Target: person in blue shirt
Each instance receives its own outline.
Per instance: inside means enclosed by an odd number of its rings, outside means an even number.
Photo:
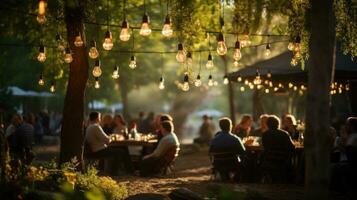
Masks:
[[[239,181],[239,171],[241,161],[241,157],[245,154],[245,148],[241,140],[238,136],[232,134],[232,122],[229,118],[225,117],[219,120],[219,126],[221,130],[215,136],[211,142],[209,151],[213,158],[213,166],[215,171],[218,172],[222,180],[225,181],[231,180],[231,176],[235,178],[233,179]]]

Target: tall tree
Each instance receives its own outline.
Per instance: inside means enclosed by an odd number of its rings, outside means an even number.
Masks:
[[[69,77],[67,91],[64,104],[62,128],[61,135],[61,140],[60,163],[63,163],[69,161],[74,157],[80,160],[82,159],[83,130],[84,98],[85,90],[88,78],[88,68],[89,70],[88,56],[85,44],[81,47],[74,46],[75,37],[80,33],[85,42],[84,25],[84,15],[83,6],[82,6],[74,1],[67,0],[65,3],[65,20],[67,32],[68,43],[73,52],[73,61],[70,65]],[[84,0],[79,2],[84,3]]]
[[[306,172],[305,199],[328,199],[329,169],[329,147],[328,143],[330,112],[329,113],[330,101],[330,86],[334,76],[335,60],[335,28],[333,6],[333,0],[311,0],[310,18],[310,31],[311,35],[310,39],[309,48],[310,56],[308,60],[308,86],[307,99],[306,124],[305,144],[306,162]]]

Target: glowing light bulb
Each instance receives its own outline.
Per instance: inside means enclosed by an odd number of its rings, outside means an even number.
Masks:
[[[119,77],[119,67],[117,66],[115,66],[112,74],[112,78],[114,79],[118,79]]]
[[[221,31],[218,36],[217,45],[217,53],[222,56],[226,54],[227,52],[227,47],[225,43],[223,34]]]
[[[202,84],[201,78],[199,74],[198,74],[194,83],[196,87],[200,87]]]
[[[46,23],[47,21],[47,19],[45,15],[38,15],[36,19],[37,19],[38,23],[42,25]]]
[[[50,88],[50,92],[54,93],[55,91],[55,84],[52,80]]]
[[[99,89],[100,88],[100,84],[99,79],[98,77],[95,77],[95,84],[94,85],[95,89]]]
[[[240,89],[241,92],[244,92],[245,91],[245,87],[243,86],[241,86]]]
[[[189,68],[190,67],[192,66],[193,59],[192,61],[192,56],[191,52],[188,52],[186,56],[186,62]]]
[[[209,69],[213,68],[214,65],[213,60],[211,53],[209,53],[208,58],[206,65],[206,68]]]
[[[248,34],[244,34],[242,38],[240,44],[241,42],[241,47],[245,47],[250,45],[251,43],[250,39]]]
[[[137,66],[136,61],[136,57],[133,55],[132,54],[130,61],[129,66],[131,69],[135,69]]]
[[[293,50],[297,52],[300,51],[300,47],[301,39],[299,35],[297,36],[296,36],[295,40],[294,49]]]
[[[189,90],[189,78],[187,72],[184,77],[184,84],[183,82],[182,90],[186,92],[187,91]]]
[[[142,23],[141,27],[140,32],[139,34],[143,36],[148,36],[150,35],[152,31],[149,25],[149,18],[147,14],[144,14],[143,16]]]
[[[290,88],[292,88],[294,85],[291,83],[289,83],[288,86]]]
[[[75,38],[74,45],[77,47],[82,47],[84,43],[81,37],[81,36],[80,32]]]
[[[60,51],[64,51],[65,49],[65,43],[61,35],[57,33],[56,36],[57,47]]]
[[[212,87],[214,85],[214,81],[213,80],[212,75],[209,75],[208,82],[208,86]]]
[[[38,5],[38,14],[40,15],[44,15],[46,12],[47,5],[47,1],[45,0],[39,0]]]
[[[226,85],[229,83],[229,80],[227,75],[225,75],[223,79],[223,84]]]
[[[44,62],[46,60],[45,47],[41,44],[39,48],[39,53],[37,57],[37,60],[40,62]]]
[[[291,51],[293,51],[295,47],[294,48],[294,43],[293,42],[289,42],[288,46],[288,50]]]
[[[237,80],[238,82],[242,82],[242,77],[239,75],[238,74]]]
[[[294,86],[293,89],[295,92],[297,90],[297,86]]]
[[[176,55],[176,60],[180,63],[184,63],[186,59],[186,53],[185,49],[184,49],[182,44],[180,42],[178,45],[178,51]]]
[[[128,41],[130,39],[129,24],[124,18],[124,21],[122,23],[121,32],[119,37],[121,41]]]
[[[262,81],[260,75],[259,71],[257,69],[256,72],[256,76],[254,80],[253,79],[253,84],[256,85],[260,85]]]
[[[239,62],[235,60],[233,64],[235,67],[239,67]]]
[[[266,46],[265,52],[265,56],[268,57],[269,57],[271,53],[270,45],[269,42]]]
[[[298,62],[297,59],[293,58],[292,58],[290,63],[292,67],[293,66],[297,66]]]
[[[103,49],[106,50],[112,50],[113,46],[112,34],[111,33],[108,29],[105,33],[105,36],[103,44]]]
[[[96,43],[95,40],[92,40],[91,43],[91,47],[89,51],[89,57],[93,59],[96,59],[99,55],[99,53],[96,47]]]
[[[95,61],[95,66],[92,71],[92,75],[97,78],[98,76],[99,78],[102,74],[102,71],[100,67],[100,61],[98,60]]]
[[[267,74],[267,78],[269,78],[269,80],[272,76],[272,74],[270,70],[269,70]]]
[[[64,61],[66,63],[71,63],[73,60],[72,54],[70,49],[68,46],[65,50]]]
[[[43,79],[43,75],[41,73],[39,79],[38,83],[40,86],[44,86],[45,83]]]
[[[265,93],[269,94],[267,93],[269,93],[269,89],[267,87],[265,90]]]
[[[164,80],[164,78],[162,77],[160,77],[159,84],[159,89],[161,90],[165,89]]]
[[[162,35],[166,37],[171,37],[173,35],[173,31],[171,25],[171,21],[169,15],[167,15],[165,19],[164,25],[162,31]]]
[[[298,60],[301,58],[301,52],[300,51],[296,51],[294,55],[294,57],[297,61]]]
[[[239,41],[236,41],[235,46],[234,55],[233,53],[233,58],[235,61],[239,61],[241,58],[242,57],[241,52],[241,46]]]

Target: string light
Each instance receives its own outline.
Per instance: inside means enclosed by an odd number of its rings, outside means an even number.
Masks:
[[[239,41],[237,40],[235,44],[235,48],[233,56],[234,62],[234,66],[238,67],[238,62],[241,58],[242,57],[241,50],[241,45]]]
[[[272,76],[272,74],[270,70],[269,70],[267,74],[267,78],[270,79]]]
[[[255,86],[256,85],[260,85],[262,81],[260,75],[259,71],[258,70],[257,68],[256,72],[256,76],[253,82]]]
[[[62,37],[58,32],[56,35],[57,48],[61,51],[64,51],[65,49],[65,43]]]
[[[140,32],[140,35],[144,36],[148,36],[150,35],[152,31],[149,25],[149,18],[147,14],[146,13],[143,15],[141,28],[139,34]]]
[[[224,85],[228,85],[229,81],[228,77],[226,74],[223,79],[223,83]]]
[[[268,57],[269,57],[271,53],[270,45],[269,42],[266,46],[265,52],[265,56]]]
[[[165,89],[164,79],[161,75],[159,82],[159,89],[161,90]]]
[[[108,51],[112,50],[113,46],[112,34],[108,29],[105,33],[105,36],[103,44],[103,49]]]
[[[112,74],[112,78],[114,79],[118,79],[119,77],[119,67],[117,66],[115,66]]]
[[[195,83],[194,83],[196,87],[200,87],[202,84],[201,78],[199,73],[196,78]]]
[[[129,67],[132,69],[135,69],[137,66],[136,61],[136,57],[133,55],[132,55],[129,63]]]
[[[55,88],[55,84],[53,80],[51,83],[50,90],[50,92],[54,93],[56,89]]]
[[[191,67],[193,62],[192,57],[192,56],[191,52],[187,52],[186,58],[186,62],[189,68],[190,67]]]
[[[210,73],[208,80],[208,86],[212,87],[214,84],[213,78],[211,74]]]
[[[95,65],[92,71],[92,75],[97,78],[98,76],[99,78],[102,74],[102,71],[100,67],[100,60],[96,60],[95,63]]]
[[[45,15],[46,14],[47,2],[46,0],[39,0],[38,5],[38,12],[37,19],[38,23],[42,25],[42,24],[46,23],[47,19]]]
[[[244,92],[245,91],[245,87],[243,86],[241,86],[240,89],[241,92]]]
[[[178,46],[178,51],[176,55],[176,60],[180,63],[184,63],[186,59],[186,52],[184,48],[183,47],[182,43],[179,43]]]
[[[294,67],[297,66],[298,62],[296,58],[293,57],[291,60],[290,64],[292,64],[290,65]]]
[[[249,34],[244,34],[242,38],[240,43],[241,45],[241,47],[246,47],[251,45],[251,40],[250,42]]]
[[[91,47],[89,51],[89,57],[93,59],[96,59],[99,55],[99,53],[96,47],[96,43],[95,40],[92,40],[91,43]]]
[[[43,79],[43,75],[41,72],[38,83],[40,86],[44,86],[45,83]]]
[[[213,60],[213,58],[210,52],[209,51],[208,59],[206,64],[206,68],[208,69],[212,69],[214,65]]]
[[[186,92],[187,91],[189,90],[189,77],[187,73],[186,73],[184,77],[184,84],[183,82],[182,90]]]
[[[171,20],[169,15],[167,15],[165,19],[164,25],[162,31],[162,35],[166,37],[171,37],[173,34],[172,26],[171,24]]]
[[[81,36],[80,31],[77,36],[75,38],[74,45],[77,47],[82,47],[84,43]]]
[[[288,46],[288,50],[291,51],[295,50],[294,49],[294,43],[293,42],[289,42]]]
[[[241,83],[242,79],[241,75],[238,75],[237,80],[239,83],[240,81]]]
[[[296,35],[294,47],[294,51],[296,52],[300,51],[300,47],[301,39],[299,35],[297,37]]]
[[[267,94],[269,93],[269,89],[267,87],[265,90],[266,95]]]
[[[37,57],[37,60],[40,62],[44,62],[46,59],[45,49],[44,45],[41,44],[39,48],[39,53]]]
[[[70,48],[68,47],[67,46],[65,50],[64,61],[66,63],[71,63],[73,60],[72,54]]]
[[[227,52],[227,47],[225,43],[223,34],[221,31],[218,36],[217,43],[217,51],[218,55],[221,55],[222,56],[226,54]]]
[[[120,36],[119,37],[121,41],[125,41],[124,42],[129,40],[130,39],[129,24],[126,20],[125,17],[122,23]]]
[[[95,89],[99,89],[100,87],[99,77],[95,77],[95,84],[94,85]]]

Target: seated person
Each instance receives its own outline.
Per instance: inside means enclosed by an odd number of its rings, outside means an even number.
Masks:
[[[267,124],[267,120],[269,116],[266,114],[264,114],[260,116],[260,126],[259,128],[255,130],[250,132],[249,135],[250,136],[262,137],[264,132],[268,130]]]
[[[203,121],[200,127],[199,132],[199,137],[194,139],[194,143],[201,144],[209,144],[211,140],[214,133],[214,130],[215,128],[210,117],[206,115],[203,115],[202,119]]]
[[[128,172],[132,171],[131,167],[131,163],[127,148],[110,147],[106,146],[109,144],[110,140],[109,136],[105,133],[100,125],[100,113],[96,112],[91,112],[89,116],[89,124],[86,130],[85,141],[90,149],[86,149],[91,151],[90,155],[97,158],[111,158],[115,159],[114,166],[112,166],[112,173],[117,167],[119,159],[124,163],[125,167]]]
[[[347,141],[346,144],[346,154],[348,163],[354,166],[356,166],[357,164],[357,117],[349,117],[347,120],[346,127],[348,135]]]
[[[280,123],[279,118],[274,115],[268,117],[267,121],[268,131],[265,132],[262,138],[262,144],[264,149],[263,153],[263,157],[262,166],[265,171],[269,175],[273,182],[286,182],[289,175],[289,171],[291,163],[291,158],[294,151],[295,147],[289,133],[283,130],[279,129]]]
[[[249,136],[249,134],[252,128],[253,119],[252,116],[248,115],[243,115],[243,116],[239,124],[237,125],[236,126],[233,131],[233,134],[236,135],[242,139],[245,137]]]
[[[209,152],[214,154],[213,159],[213,163],[214,167],[218,172],[222,178],[222,180],[230,180],[230,173],[233,173],[235,177],[235,180],[239,180],[240,175],[239,174],[239,168],[241,160],[240,158],[245,152],[245,148],[241,141],[239,137],[231,133],[232,129],[232,121],[228,118],[221,118],[219,121],[219,126],[221,131],[217,133],[211,142]]]
[[[292,115],[288,114],[284,116],[283,115],[282,124],[282,129],[288,132],[290,136],[293,140],[298,140],[300,134],[298,130],[297,129],[297,125],[296,118]]]
[[[165,156],[167,152],[174,148],[176,149],[176,156],[178,152],[180,144],[177,137],[174,132],[174,126],[172,122],[173,121],[163,121],[162,123],[161,121],[160,131],[162,135],[163,136],[154,152],[148,155],[144,156],[142,161],[140,165],[140,175],[143,176],[147,176],[159,173],[162,169],[163,166],[160,166],[161,163]]]

